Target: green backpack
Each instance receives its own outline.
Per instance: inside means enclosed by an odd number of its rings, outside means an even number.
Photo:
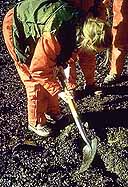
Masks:
[[[37,39],[41,36],[43,32],[48,32],[57,33],[61,25],[65,22],[72,19],[75,13],[77,16],[77,9],[75,12],[69,4],[69,7],[65,0],[24,0],[16,5],[14,9],[13,30],[13,36],[15,52],[16,52],[17,56],[21,63],[25,63],[31,60],[32,56],[32,50],[34,51],[36,45]],[[30,51],[30,45],[34,47],[31,48],[31,54]]]

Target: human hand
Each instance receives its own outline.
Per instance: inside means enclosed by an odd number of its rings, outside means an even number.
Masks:
[[[70,69],[71,67],[69,65],[68,63],[68,65],[65,69],[61,66],[56,67],[56,74],[59,76],[63,77],[64,81],[66,78],[68,81],[70,74]]]
[[[59,97],[67,103],[68,103],[68,99],[73,99],[73,91],[71,89],[70,91],[66,90],[67,91],[63,91],[58,94]]]
[[[64,69],[64,74],[65,74],[67,81],[69,79],[70,75],[70,68],[72,68],[68,65],[70,64],[68,64],[67,68]]]
[[[61,66],[56,67],[58,68],[58,74],[57,74],[59,79],[62,80],[66,80],[65,71],[64,73],[64,68]]]

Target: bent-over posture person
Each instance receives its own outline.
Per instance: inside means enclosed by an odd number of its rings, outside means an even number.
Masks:
[[[102,49],[110,47],[111,43],[111,30],[105,22],[99,19],[90,18],[86,19],[83,11],[74,7],[68,3],[61,0],[53,3],[48,3],[51,1],[37,0],[24,0],[16,5],[15,7],[7,12],[3,21],[3,33],[6,45],[10,54],[14,61],[20,77],[26,89],[28,106],[28,128],[41,136],[47,137],[53,133],[53,125],[48,125],[46,115],[47,114],[56,121],[62,121],[64,117],[60,110],[58,96],[62,89],[60,82],[58,79],[57,74],[60,69],[63,75],[63,70],[67,67],[68,61],[75,53],[82,53],[84,56],[84,51],[93,51],[95,52]]]

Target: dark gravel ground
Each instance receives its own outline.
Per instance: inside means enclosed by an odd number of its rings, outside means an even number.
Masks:
[[[97,153],[93,162],[88,170],[82,173],[78,173],[82,162],[82,147],[83,143],[80,136],[77,128],[74,123],[71,124],[61,131],[61,133],[54,137],[43,139],[27,130],[27,120],[26,93],[15,68],[14,64],[7,51],[3,39],[2,34],[0,34],[1,47],[0,60],[0,113],[1,143],[1,173],[0,186],[3,187],[81,187],[128,187],[128,164],[127,155],[128,141],[127,137],[128,133],[127,127],[128,123],[128,72],[128,60],[126,59],[122,76],[122,79],[116,85],[112,85],[108,87],[103,87],[103,96],[84,96],[82,88],[83,84],[83,76],[78,67],[78,89],[76,90],[77,96],[78,111],[83,122],[88,121],[90,129],[88,129],[88,134],[96,134],[98,141]],[[102,84],[103,79],[108,71],[108,67],[103,67],[102,63],[104,59],[104,53],[97,55],[97,66],[96,77],[98,85]],[[12,7],[17,1],[0,1],[0,21],[1,27],[3,18],[8,9]],[[64,112],[69,112],[67,106],[61,101],[61,107]]]

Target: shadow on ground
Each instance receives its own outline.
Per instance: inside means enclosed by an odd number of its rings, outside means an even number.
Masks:
[[[81,115],[81,118],[83,122],[86,122],[86,120],[89,124],[89,128],[94,128],[98,136],[102,139],[106,139],[106,130],[104,129],[109,128],[117,127],[115,128],[122,127],[127,128],[128,122],[128,114],[127,110],[119,109],[121,110],[114,111],[116,110],[112,111],[108,111],[94,112],[88,112],[84,114]]]

